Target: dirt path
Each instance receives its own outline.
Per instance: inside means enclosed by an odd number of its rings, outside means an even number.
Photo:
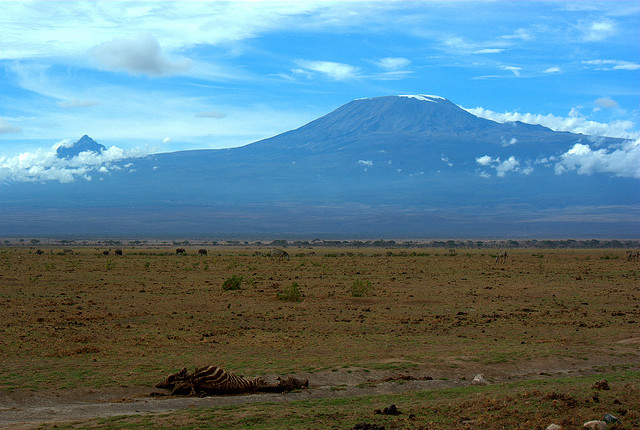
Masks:
[[[154,390],[148,387],[110,388],[98,390],[92,389],[79,389],[56,392],[27,392],[0,394],[0,428],[35,429],[39,424],[78,421],[116,416],[167,412],[191,408],[213,407],[237,404],[267,402],[288,402],[302,400],[341,398],[424,390],[433,390],[470,385],[475,371],[483,371],[486,378],[493,383],[554,377],[585,375],[596,373],[595,367],[567,361],[551,363],[530,363],[526,366],[483,368],[457,368],[455,374],[444,374],[436,368],[429,372],[425,369],[401,372],[348,369],[296,375],[310,380],[310,388],[297,392],[282,394],[265,393],[247,395],[215,396],[202,398],[184,397],[153,397],[149,395]],[[431,373],[434,379],[425,379]],[[633,366],[639,371],[640,366]]]

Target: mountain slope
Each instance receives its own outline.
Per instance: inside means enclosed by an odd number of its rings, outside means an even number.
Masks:
[[[521,236],[638,237],[639,180],[601,174],[579,175],[572,171],[558,175],[563,155],[578,143],[596,141],[588,136],[555,132],[541,126],[518,123],[501,124],[471,115],[448,100],[435,96],[394,96],[355,100],[318,119],[295,130],[235,149],[186,151],[152,155],[122,162],[91,174],[92,181],[78,179],[72,184],[3,184],[0,231],[70,231],[82,229],[86,235],[97,229],[117,233],[136,232],[142,234],[289,234],[398,235],[418,237],[467,236]],[[623,143],[621,139],[597,138],[597,144],[602,148]]]

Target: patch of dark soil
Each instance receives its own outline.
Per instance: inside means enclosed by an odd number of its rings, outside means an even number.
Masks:
[[[395,404],[393,404],[388,407],[385,407],[383,410],[377,409],[373,412],[376,414],[391,415],[400,415],[401,413],[397,408]]]
[[[362,422],[364,423],[359,423],[354,426],[351,430],[385,430],[387,429],[383,426]]]

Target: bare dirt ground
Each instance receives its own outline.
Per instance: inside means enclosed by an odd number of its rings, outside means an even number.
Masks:
[[[431,379],[409,372],[398,373],[385,371],[365,372],[359,369],[335,372],[303,373],[295,376],[311,379],[310,389],[283,394],[261,393],[242,395],[212,396],[203,398],[170,396],[158,397],[150,394],[164,391],[141,387],[90,389],[83,388],[49,392],[19,392],[0,396],[0,427],[20,429],[38,428],[43,423],[58,423],[80,421],[114,416],[172,412],[192,408],[218,407],[226,405],[253,403],[273,403],[332,398],[341,398],[433,390],[471,385],[472,377],[466,377],[464,368],[459,371],[460,377]],[[569,368],[556,367],[562,363],[546,363],[539,365],[531,364],[525,368],[509,369],[500,366],[496,369],[484,369],[483,376],[491,383],[500,383],[510,381],[564,377],[594,374],[593,367],[567,362],[561,364]],[[640,372],[640,364],[632,369]],[[474,368],[467,371],[477,371],[482,369]],[[601,364],[612,364],[605,360]],[[529,372],[523,375],[520,371]]]
[[[482,373],[490,383],[575,376],[619,369],[640,370],[640,272],[637,263],[625,261],[623,250],[512,251],[507,263],[497,263],[490,250],[457,251],[431,250],[413,254],[394,250],[290,250],[291,261],[276,261],[257,254],[255,249],[216,249],[201,257],[192,249],[183,257],[166,250],[125,249],[124,256],[102,255],[102,250],[76,249],[72,255],[53,248],[40,255],[29,249],[4,249],[0,254],[0,373],[0,426],[30,428],[44,422],[74,421],[118,415],[141,414],[254,402],[276,402],[359,396],[470,385],[475,374]],[[154,384],[172,371],[210,364],[248,375],[294,375],[310,379],[310,389],[286,394],[261,394],[199,398],[150,397]],[[235,275],[243,278],[240,290],[222,290],[223,281]],[[303,295],[299,301],[287,301],[277,297],[295,285]],[[355,280],[365,280],[368,288],[357,298],[353,289]]]

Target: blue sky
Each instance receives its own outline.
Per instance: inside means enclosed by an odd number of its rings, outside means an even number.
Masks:
[[[437,94],[484,117],[502,121],[516,119],[544,124],[555,129],[633,138],[638,138],[640,111],[640,3],[636,1],[532,1],[316,2],[312,1],[254,2],[0,1],[0,161],[6,164],[50,156],[52,145],[67,144],[87,134],[120,155],[244,145],[300,126],[356,98],[401,94]]]

